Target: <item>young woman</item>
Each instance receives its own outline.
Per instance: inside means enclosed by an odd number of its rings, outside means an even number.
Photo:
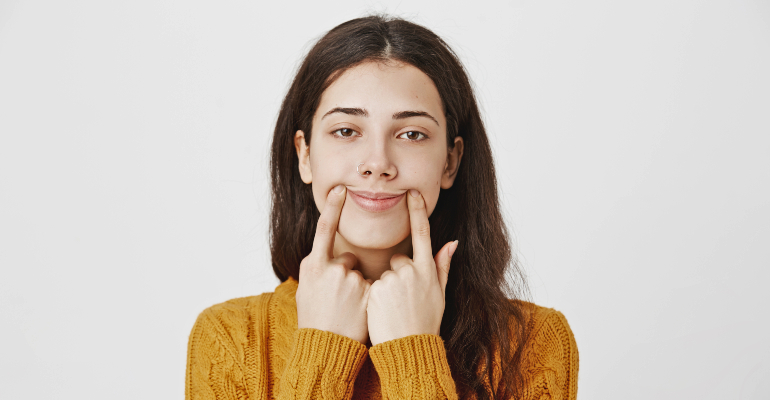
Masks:
[[[320,39],[305,58],[283,102],[274,133],[271,158],[272,189],[271,246],[273,269],[282,283],[271,293],[228,301],[201,312],[189,339],[186,387],[186,399],[366,399],[375,398],[398,399],[575,399],[577,389],[578,353],[573,335],[562,313],[521,300],[527,286],[511,253],[509,239],[499,208],[494,165],[491,150],[467,74],[449,46],[427,28],[399,19],[375,16],[343,22]]]

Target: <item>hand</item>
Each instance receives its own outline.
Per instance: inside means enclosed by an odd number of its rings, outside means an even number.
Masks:
[[[298,288],[296,294],[298,328],[313,328],[342,335],[366,344],[368,337],[368,332],[366,308],[371,285],[363,276],[360,271],[352,270],[359,262],[352,253],[343,253],[334,259],[333,253],[334,243],[341,210],[346,198],[346,188],[340,184],[328,193],[326,203],[319,219],[311,253],[303,259],[300,265]]]
[[[369,335],[373,345],[410,335],[423,334],[439,334],[445,305],[445,291],[451,258],[457,246],[457,241],[450,242],[443,246],[434,259],[432,255],[430,229],[425,202],[420,193],[413,189],[407,197],[410,219],[413,250],[413,260],[403,254],[396,254],[390,260],[392,271],[385,271],[380,278],[371,285],[367,309]]]

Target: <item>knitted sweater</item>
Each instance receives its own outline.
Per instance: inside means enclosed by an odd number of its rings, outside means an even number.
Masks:
[[[437,335],[414,335],[385,342],[369,347],[345,336],[309,328],[298,329],[295,297],[298,281],[290,278],[278,286],[273,293],[234,299],[208,308],[199,315],[190,335],[188,347],[185,396],[187,400],[224,399],[453,399],[457,397],[442,338]],[[575,400],[577,390],[578,354],[575,339],[563,314],[552,309],[536,306],[530,320],[532,332],[524,350],[522,365],[528,379],[524,399]]]

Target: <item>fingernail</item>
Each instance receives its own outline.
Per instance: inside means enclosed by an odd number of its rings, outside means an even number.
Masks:
[[[337,185],[333,190],[334,192],[338,194],[342,192],[344,187],[342,186],[344,185]]]
[[[459,243],[459,240],[455,240],[452,245],[450,245],[449,252],[450,260],[453,255]]]
[[[410,189],[409,191],[411,196],[414,197],[418,197],[419,193],[416,189]]]

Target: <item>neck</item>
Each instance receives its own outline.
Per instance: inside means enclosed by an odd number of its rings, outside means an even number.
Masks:
[[[346,252],[352,253],[358,259],[358,264],[354,269],[360,271],[365,279],[378,280],[384,272],[391,269],[390,260],[393,255],[400,253],[412,257],[412,248],[411,235],[393,247],[384,249],[367,248],[363,248],[353,245],[346,240],[337,232],[336,234],[333,253],[334,257]]]

